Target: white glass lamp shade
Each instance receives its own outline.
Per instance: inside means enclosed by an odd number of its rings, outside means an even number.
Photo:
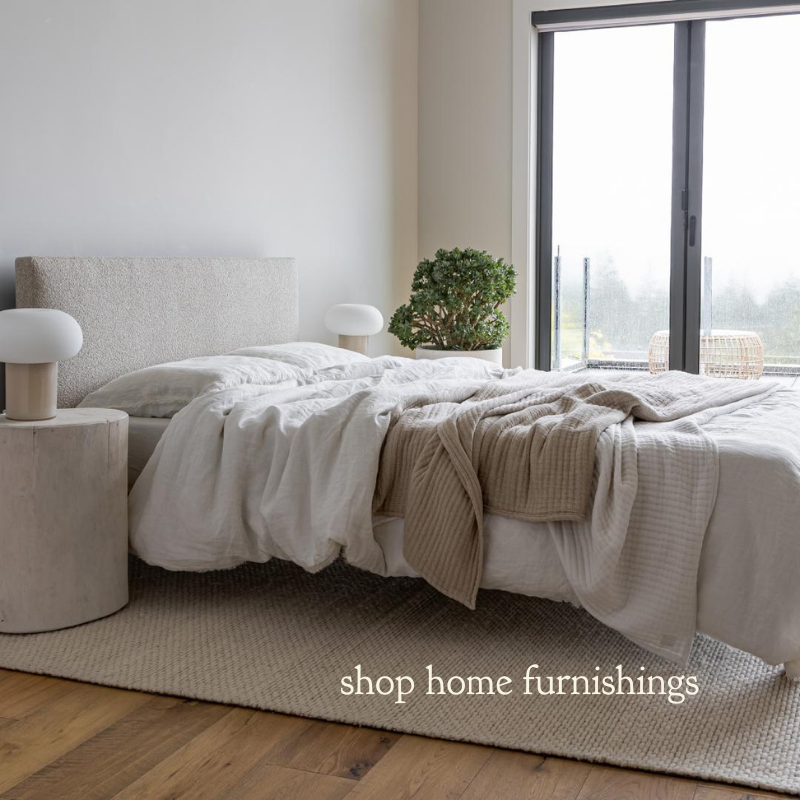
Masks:
[[[379,333],[383,327],[384,321],[380,311],[375,306],[360,304],[341,304],[332,307],[326,314],[324,320],[326,328],[332,332],[344,336],[368,336]]]
[[[0,311],[0,361],[9,364],[42,364],[56,362],[70,358],[79,352],[83,343],[83,335],[80,326],[74,318],[61,310],[33,308],[22,308]]]

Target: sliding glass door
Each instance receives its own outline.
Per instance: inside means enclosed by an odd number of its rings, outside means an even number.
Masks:
[[[759,372],[759,365],[769,374],[797,374],[800,370],[800,140],[800,103],[798,97],[800,74],[800,16],[781,16],[707,23],[705,53],[705,117],[703,151],[703,311],[701,319],[701,367],[713,373]],[[726,347],[739,351],[728,355],[719,352],[721,341],[727,337]]]
[[[574,369],[607,364],[646,367],[648,346],[655,332],[669,328],[670,228],[672,139],[673,25],[579,31],[557,37],[554,59],[552,249],[553,293],[551,364],[553,369]]]
[[[536,366],[543,369],[680,369],[723,377],[757,378],[764,373],[800,374],[800,249],[793,247],[794,232],[800,222],[800,169],[800,104],[794,99],[800,78],[800,14],[718,20],[724,0],[664,3],[534,14],[534,19],[564,17],[568,25],[539,35],[540,62],[537,227]],[[706,5],[713,12],[709,18],[659,21],[685,6],[695,18]],[[630,17],[616,25],[606,18],[580,29],[580,14],[590,17],[593,11],[601,17],[624,13]]]

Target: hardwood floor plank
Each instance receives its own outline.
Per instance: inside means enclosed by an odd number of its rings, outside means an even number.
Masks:
[[[602,766],[593,766],[579,795],[577,800],[693,800],[697,785],[696,781],[624,769]]]
[[[593,766],[579,762],[503,750],[496,750],[470,784],[460,800],[479,800],[492,796],[515,798],[515,800],[576,800]]]
[[[263,764],[250,772],[236,785],[222,794],[208,795],[208,800],[341,800],[349,794],[354,784],[353,780],[344,778],[290,769],[267,764]]]
[[[146,703],[57,760],[20,783],[3,796],[4,800],[50,800],[56,796],[61,800],[105,800],[114,796],[227,714],[229,707],[165,697],[152,697]]]
[[[352,797],[362,800],[405,800],[412,797],[416,800],[457,800],[495,751],[491,748],[404,735],[369,773],[353,787]]]
[[[405,735],[231,707],[125,691],[0,669],[0,794],[4,800],[107,800],[113,798],[188,798],[200,800],[342,800],[480,800],[491,797],[525,800],[767,800],[788,795],[712,782],[701,782],[668,776]]]
[[[734,787],[726,784],[708,783],[699,783],[693,800],[771,800],[775,798],[784,798],[790,800],[790,796],[782,794],[759,790]]]
[[[148,696],[138,693],[84,684],[0,731],[0,795],[145,703]]]
[[[197,800],[228,797],[235,787],[256,767],[264,763],[266,754],[278,745],[297,736],[300,731],[308,726],[310,720],[236,708],[113,797],[119,800],[142,798],[149,800],[185,797]]]
[[[267,760],[270,764],[356,780],[365,776],[380,760],[400,738],[400,734],[315,720],[311,720],[309,725],[293,739],[268,754]]]
[[[21,719],[40,708],[45,706],[74,690],[83,684],[40,675],[17,672],[9,672],[0,684],[0,717],[15,719]]]

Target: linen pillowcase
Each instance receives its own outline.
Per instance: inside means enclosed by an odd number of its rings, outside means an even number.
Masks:
[[[232,351],[229,355],[239,355],[278,361],[303,369],[316,370],[331,366],[336,366],[371,360],[367,356],[348,350],[320,343],[306,342],[293,342],[277,345],[247,347]]]
[[[209,357],[200,357],[151,366],[119,377],[91,393],[78,406],[119,409],[134,417],[172,417],[196,397],[246,383],[273,385],[277,388],[297,385],[302,382],[307,373],[303,370],[286,363],[242,356],[224,355]]]
[[[205,394],[248,383],[284,388],[298,385],[306,381],[315,371],[328,367],[370,360],[366,356],[347,350],[318,343],[295,342],[286,344],[243,348],[224,355],[199,357],[151,366],[119,377],[91,393],[80,403],[78,407],[112,408],[124,411],[131,416],[171,418],[195,398]]]

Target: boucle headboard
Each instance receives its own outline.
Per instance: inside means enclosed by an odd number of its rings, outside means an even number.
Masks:
[[[203,355],[218,355],[245,346],[284,343],[298,339],[297,275],[294,259],[30,257],[16,259],[16,306],[56,308],[71,314],[83,328],[85,346],[77,356],[59,364],[59,407],[73,407],[89,393],[117,376],[154,364]]]

